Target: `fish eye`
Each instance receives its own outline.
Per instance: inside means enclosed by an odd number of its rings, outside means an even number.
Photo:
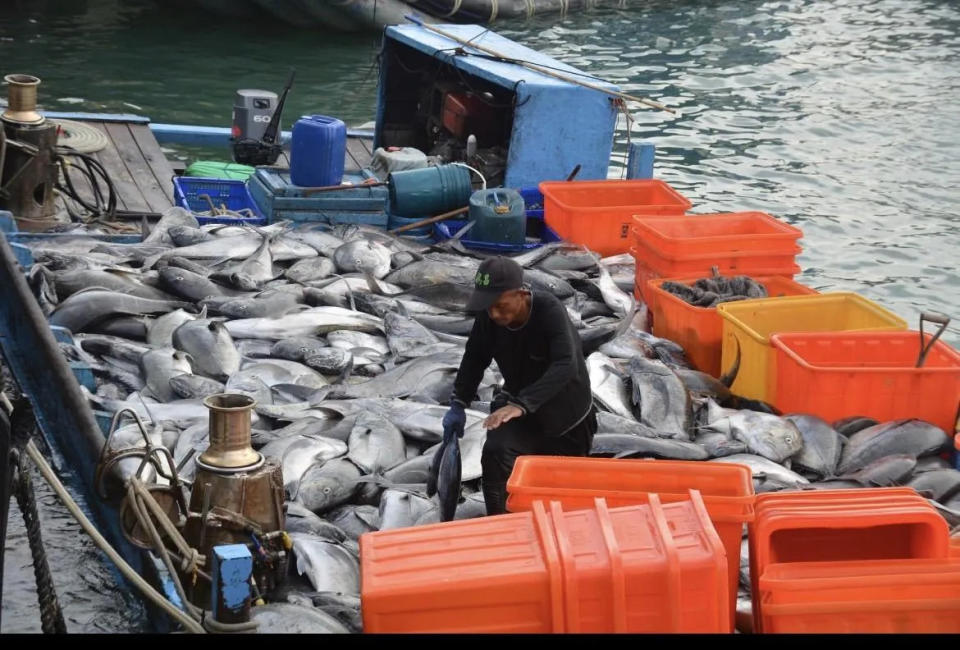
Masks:
[[[331,490],[331,488],[329,487],[324,487],[323,489],[323,493],[326,494],[330,494]]]

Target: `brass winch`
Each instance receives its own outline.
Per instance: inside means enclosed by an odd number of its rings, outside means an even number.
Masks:
[[[37,112],[37,88],[42,81],[36,77],[23,74],[10,74],[3,77],[8,86],[8,107],[0,117],[6,141],[6,155],[0,157],[0,208],[12,211],[21,230],[45,230],[56,223],[53,218],[56,211],[53,191],[58,179],[57,155],[56,150],[58,134],[57,125],[47,120]]]
[[[196,461],[197,468],[184,528],[184,537],[188,544],[207,559],[204,569],[210,571],[210,558],[213,547],[225,544],[246,544],[251,550],[254,560],[254,579],[259,593],[269,592],[282,580],[287,568],[288,553],[285,544],[284,496],[282,467],[277,460],[265,457],[251,448],[251,412],[256,402],[246,395],[225,393],[208,397],[203,401],[209,410],[209,447]],[[200,581],[190,597],[197,606],[209,606],[209,585]]]

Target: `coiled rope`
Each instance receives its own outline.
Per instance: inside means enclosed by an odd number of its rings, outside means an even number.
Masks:
[[[146,597],[183,626],[189,633],[204,633],[206,629],[188,615],[176,607],[157,591],[128,564],[96,529],[69,494],[32,441],[28,441],[24,449],[36,466],[45,480],[49,483],[63,503],[85,531],[131,583],[136,588]]]

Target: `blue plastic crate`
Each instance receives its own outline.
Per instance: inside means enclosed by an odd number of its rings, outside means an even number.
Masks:
[[[225,205],[227,209],[234,211],[249,209],[257,217],[251,218],[196,216],[199,223],[264,225],[267,220],[252,198],[244,181],[238,180],[178,176],[173,179],[175,200],[176,204],[195,213],[210,211],[209,203],[199,195],[205,194],[209,195],[215,206]]]
[[[465,247],[480,250],[505,253],[510,252],[518,252],[537,248],[547,243],[561,241],[560,237],[545,223],[542,217],[531,216],[527,216],[527,242],[520,244],[493,243],[469,239],[469,231],[460,241]],[[441,241],[450,238],[470,221],[464,220],[447,220],[434,224],[434,240]]]
[[[531,188],[522,188],[518,190],[525,203],[525,209],[528,219],[532,217],[542,219],[544,215],[544,208],[543,206],[544,198],[538,187]]]
[[[249,189],[254,201],[270,222],[285,220],[297,222],[340,223],[355,223],[372,225],[383,228],[388,227],[388,216],[387,212],[388,194],[387,188],[382,186],[362,186],[363,182],[374,175],[365,170],[360,174],[344,174],[343,180],[354,184],[343,189],[314,194],[304,194],[304,188],[291,184],[288,171],[268,168],[259,168],[249,181]]]

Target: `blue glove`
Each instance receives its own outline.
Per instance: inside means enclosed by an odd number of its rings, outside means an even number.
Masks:
[[[464,437],[464,431],[466,420],[465,407],[460,403],[456,401],[451,401],[451,405],[448,411],[445,415],[442,421],[444,432],[444,439],[452,439],[452,435],[456,434],[458,438]]]

